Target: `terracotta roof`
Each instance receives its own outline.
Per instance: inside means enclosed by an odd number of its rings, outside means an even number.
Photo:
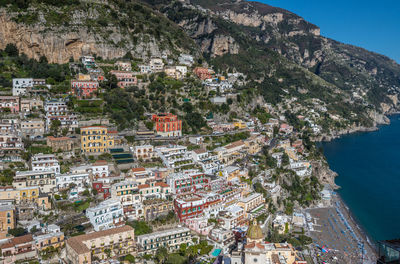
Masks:
[[[132,172],[141,172],[145,171],[145,168],[132,168]]]
[[[201,148],[202,149],[197,149],[193,151],[197,154],[206,153],[207,151],[205,149]]]
[[[224,147],[228,149],[234,148],[245,144],[244,143],[242,140],[238,140],[240,141],[236,141],[231,143],[226,146]]]
[[[250,243],[246,245],[245,244],[245,248],[249,248],[249,249],[257,247],[261,249],[265,249],[265,248],[262,244],[254,242],[252,242]]]
[[[158,182],[154,185],[158,186],[163,187],[170,187],[167,183],[161,182]]]
[[[108,128],[105,126],[100,125],[98,126],[88,126],[82,127],[79,129],[93,128],[100,128],[98,127],[103,128]]]
[[[33,237],[32,234],[28,234],[23,236],[12,238],[8,243],[1,245],[0,249],[1,248],[2,249],[13,247],[17,245],[26,243],[31,242],[33,241]]]
[[[141,184],[143,185],[138,185],[138,189],[143,189],[148,188],[151,186],[148,184]]]
[[[67,140],[71,140],[71,138],[67,137],[58,137],[48,136],[47,139],[49,139],[53,141],[58,141]]]
[[[102,165],[107,165],[108,164],[106,160],[98,160],[92,164],[95,166]]]
[[[91,233],[74,237],[71,238],[67,240],[67,244],[75,251],[79,254],[82,254],[90,252],[90,249],[82,242],[102,237],[103,237],[134,230],[131,226],[125,225],[124,226],[110,229]]]

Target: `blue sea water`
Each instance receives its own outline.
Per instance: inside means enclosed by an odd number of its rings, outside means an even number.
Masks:
[[[386,126],[380,126],[378,130],[373,132],[357,133],[347,135],[329,142],[324,142],[320,144],[324,148],[324,153],[332,170],[340,174],[336,179],[336,184],[341,186],[339,193],[357,220],[367,232],[372,239],[376,241],[389,239],[400,238],[400,115],[390,116],[391,124]]]

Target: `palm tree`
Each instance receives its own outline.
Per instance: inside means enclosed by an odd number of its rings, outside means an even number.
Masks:
[[[165,261],[168,257],[168,251],[165,247],[161,247],[157,249],[155,256],[155,258],[158,262],[159,263],[164,263]]]

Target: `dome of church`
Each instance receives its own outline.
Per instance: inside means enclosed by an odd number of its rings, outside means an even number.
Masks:
[[[264,236],[261,228],[257,223],[255,219],[252,224],[249,228],[247,232],[247,239],[251,241],[263,240]]]

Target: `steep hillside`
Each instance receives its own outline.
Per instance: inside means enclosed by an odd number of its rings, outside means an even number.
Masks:
[[[181,25],[201,46],[203,51],[208,52],[214,57],[226,54],[239,54],[240,47],[244,50],[248,49],[243,41],[247,42],[251,39],[256,41],[260,48],[271,50],[283,55],[290,61],[302,66],[311,72],[344,91],[355,92],[357,97],[361,97],[367,104],[371,103],[380,110],[386,112],[392,110],[397,107],[397,94],[400,88],[400,66],[387,57],[353,46],[345,44],[320,36],[320,29],[302,18],[288,11],[256,2],[221,0],[217,1],[199,0],[191,0],[184,4],[180,3],[170,4],[161,8],[169,18]]]
[[[320,29],[297,15],[285,10],[256,2],[240,0],[182,0],[178,1],[162,0],[74,0],[62,1],[48,0],[20,1],[2,0],[0,16],[0,50],[10,43],[15,43],[20,52],[37,59],[44,54],[49,62],[66,63],[71,57],[76,59],[85,54],[93,54],[106,59],[121,57],[129,53],[134,57],[145,59],[152,56],[159,56],[175,59],[180,52],[194,54],[198,58],[202,57],[218,71],[224,73],[236,71],[244,73],[247,77],[246,85],[237,89],[238,96],[243,99],[238,105],[241,112],[252,110],[261,102],[272,103],[281,113],[289,110],[298,115],[318,107],[328,112],[319,118],[319,123],[326,131],[330,128],[343,129],[374,126],[386,120],[381,116],[398,109],[398,94],[400,90],[400,66],[387,57],[320,36]],[[296,112],[296,108],[303,109]]]
[[[44,54],[50,62],[63,63],[67,62],[72,57],[77,60],[83,54],[95,54],[105,59],[125,56],[126,52],[131,52],[134,57],[139,58],[167,55],[173,56],[183,51],[195,52],[194,42],[178,27],[161,15],[138,2],[132,1],[60,1],[45,0],[29,1],[0,1],[3,7],[0,11],[0,49],[4,49],[8,43],[14,43],[20,51],[33,58],[39,59]]]

